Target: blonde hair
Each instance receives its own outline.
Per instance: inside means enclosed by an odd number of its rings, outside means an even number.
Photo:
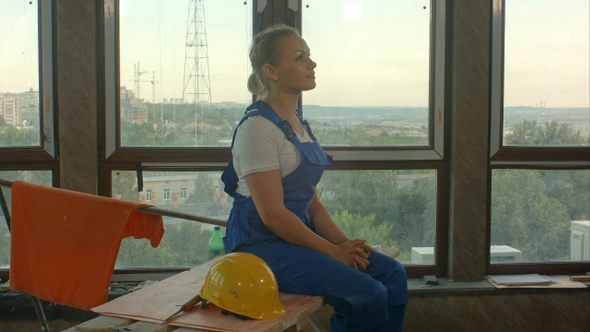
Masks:
[[[265,96],[270,88],[270,83],[264,72],[263,67],[265,64],[278,65],[278,59],[281,53],[281,49],[279,43],[282,38],[292,35],[299,36],[299,32],[293,27],[283,24],[278,24],[270,27],[260,32],[254,37],[250,51],[249,56],[253,71],[248,79],[247,86],[250,92],[259,96]]]

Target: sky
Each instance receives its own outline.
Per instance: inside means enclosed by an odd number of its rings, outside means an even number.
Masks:
[[[37,11],[36,0],[31,5],[28,1],[20,0],[2,0],[0,4],[0,43],[0,92],[18,92],[27,91],[31,88],[38,91],[38,58],[37,33],[36,29],[37,25]]]
[[[430,0],[302,0],[302,34],[311,49],[311,57],[319,65],[316,69],[317,88],[303,94],[304,103],[331,106],[428,106],[428,95]],[[589,0],[567,0],[567,7],[562,0],[507,0],[507,13],[505,106],[536,106],[542,101],[548,107],[589,107],[589,4]],[[148,101],[183,97],[184,69],[187,50],[191,55],[195,48],[186,48],[188,0],[121,0],[121,84],[132,90],[140,89],[140,97]],[[252,0],[204,0],[207,48],[198,48],[208,56],[198,61],[202,72],[209,71],[208,90],[203,83],[198,93],[210,93],[212,102],[232,101],[249,103],[250,95],[245,86],[250,70],[247,54],[250,44],[252,24],[250,17]],[[37,62],[36,1],[22,0],[2,0],[0,6],[0,92],[18,92],[36,88]],[[135,71],[138,65],[142,73],[137,86]]]

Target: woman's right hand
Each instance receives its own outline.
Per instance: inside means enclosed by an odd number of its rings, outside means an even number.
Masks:
[[[336,246],[335,249],[336,249],[333,257],[339,261],[347,265],[352,267],[357,270],[362,271],[368,267],[369,263],[368,259],[369,253],[362,248],[366,241],[364,240],[356,239],[348,241]]]

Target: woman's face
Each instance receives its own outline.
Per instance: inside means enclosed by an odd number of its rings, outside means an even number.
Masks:
[[[297,94],[315,88],[316,84],[314,71],[316,64],[310,57],[310,51],[305,41],[299,35],[290,35],[285,37],[280,41],[281,49],[281,54],[278,60],[278,65],[272,66],[274,70],[271,71],[271,80],[275,83],[275,87],[282,91]]]

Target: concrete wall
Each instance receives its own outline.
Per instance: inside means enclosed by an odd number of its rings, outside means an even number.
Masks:
[[[470,292],[439,295],[427,294],[423,295],[412,294],[407,308],[405,332],[424,332],[428,331],[447,332],[470,332],[474,331],[485,332],[546,332],[552,331],[575,332],[590,331],[590,292],[587,288],[583,290],[543,291],[513,291],[489,292]],[[325,306],[322,310],[313,316],[313,322],[322,331],[329,331],[329,318],[333,311],[329,306]],[[304,332],[311,332],[314,330],[308,327]]]

